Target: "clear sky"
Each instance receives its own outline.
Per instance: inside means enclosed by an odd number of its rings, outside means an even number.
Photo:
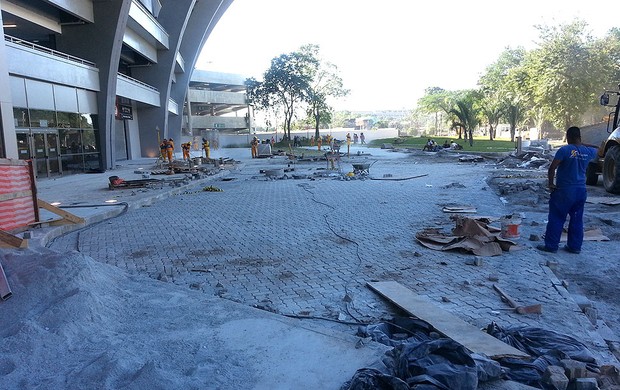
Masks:
[[[412,109],[427,87],[436,86],[450,90],[473,88],[482,72],[507,47],[523,46],[527,49],[533,48],[538,37],[535,25],[556,25],[580,18],[586,21],[593,36],[602,37],[611,27],[620,27],[620,2],[598,2],[567,0],[522,0],[518,2],[501,0],[434,0],[429,1],[399,0],[234,0],[209,36],[196,66],[200,69],[236,73],[260,79],[274,57],[293,51],[305,44],[319,44],[322,58],[337,65],[345,85],[351,92],[347,98],[333,103],[337,109],[360,110]]]

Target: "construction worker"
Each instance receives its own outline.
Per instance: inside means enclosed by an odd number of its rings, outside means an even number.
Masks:
[[[160,144],[160,156],[163,162],[164,161],[165,163],[167,155],[166,151],[167,147],[167,139],[163,139],[161,143]]]
[[[183,158],[184,161],[189,161],[190,157],[191,142],[187,142],[182,144],[182,148]]]
[[[347,147],[347,155],[349,158],[350,154],[351,137],[350,133],[347,133],[346,137]]]
[[[259,142],[256,136],[252,138],[251,144],[251,148],[252,158],[257,158],[258,156],[258,148]]]
[[[321,151],[322,149],[322,137],[319,136],[317,139],[317,145],[318,151]]]
[[[203,142],[202,146],[205,153],[205,158],[208,160],[210,160],[210,143],[207,139],[203,138],[202,140]]]
[[[166,144],[166,152],[169,164],[170,163],[172,163],[174,154],[174,142],[172,138],[169,138]]]
[[[315,139],[314,136],[311,136],[310,141],[310,146],[313,147],[315,143]]]

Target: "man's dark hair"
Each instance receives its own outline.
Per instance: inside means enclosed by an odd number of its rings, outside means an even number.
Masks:
[[[579,140],[581,138],[580,129],[579,127],[574,126],[567,128],[566,137],[568,142],[575,141]]]

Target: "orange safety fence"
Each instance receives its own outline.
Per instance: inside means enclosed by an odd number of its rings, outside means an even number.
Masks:
[[[38,213],[36,187],[31,160],[26,160],[0,159],[0,230],[6,231],[10,231],[25,227],[32,223],[36,222],[39,218]]]

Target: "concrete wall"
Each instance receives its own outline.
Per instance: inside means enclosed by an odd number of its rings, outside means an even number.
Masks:
[[[219,139],[220,147],[244,146],[249,144],[251,139],[255,136],[262,140],[267,139],[276,138],[276,132],[267,132],[265,133],[235,135],[226,135],[220,134]],[[398,130],[394,128],[382,129],[368,131],[364,131],[365,138],[367,143],[375,139],[392,138],[398,138]],[[354,133],[361,134],[357,131],[353,131],[353,129],[327,129],[325,130],[321,130],[321,136],[328,135],[328,134],[339,140],[346,140],[346,134],[350,133],[352,138]],[[314,135],[314,130],[304,131],[291,132],[291,136],[310,137]],[[282,132],[277,132],[278,140],[280,140],[282,136]]]

